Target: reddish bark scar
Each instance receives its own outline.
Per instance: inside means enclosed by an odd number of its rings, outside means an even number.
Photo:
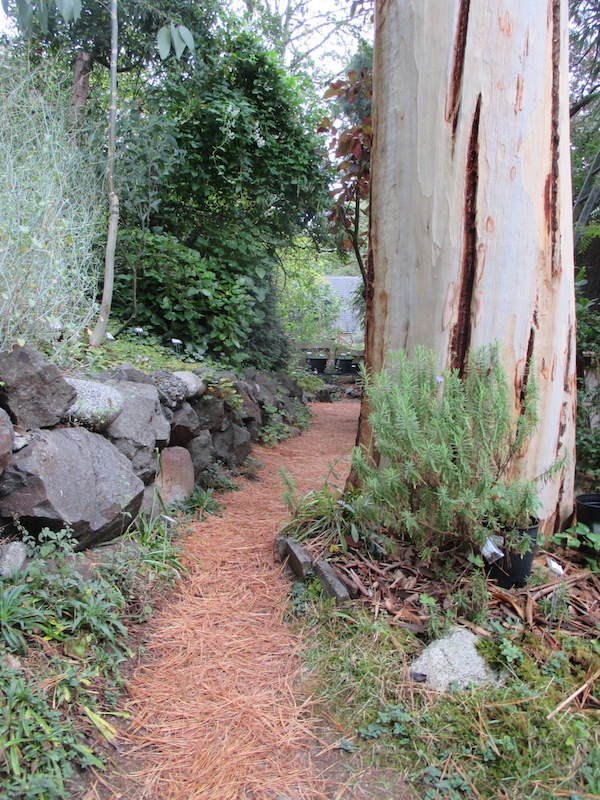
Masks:
[[[500,29],[504,35],[508,37],[512,36],[514,29],[514,22],[510,15],[510,14],[507,10],[504,15],[498,18],[499,25]]]
[[[553,211],[554,189],[553,173],[549,173],[546,178],[544,188],[544,213],[548,234],[551,234],[553,225]]]
[[[486,252],[486,247],[483,243],[479,243],[477,251],[477,267],[476,284],[479,284],[483,276],[485,268],[487,251]]]
[[[517,78],[516,96],[514,110],[516,115],[518,113],[522,110],[523,104],[523,100],[524,80],[522,75],[518,75]]]

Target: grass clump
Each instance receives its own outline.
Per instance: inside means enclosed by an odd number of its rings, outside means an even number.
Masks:
[[[411,659],[422,646],[414,636],[395,627],[390,618],[375,618],[362,607],[340,610],[316,600],[295,622],[309,642],[305,657],[311,669],[310,690],[326,716],[331,716],[351,735],[349,751],[356,750],[380,768],[397,770],[413,783],[416,796],[428,800],[496,800],[580,798],[596,797],[600,790],[600,736],[593,702],[589,708],[579,708],[577,703],[556,714],[557,706],[598,671],[600,664],[598,649],[582,639],[564,636],[547,641],[523,632],[515,619],[508,628],[496,622],[481,647],[487,659],[504,673],[501,684],[440,694],[410,679],[405,659]]]

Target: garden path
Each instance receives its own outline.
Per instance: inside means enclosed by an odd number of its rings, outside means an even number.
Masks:
[[[264,465],[257,481],[244,481],[242,490],[224,496],[225,514],[192,525],[185,539],[188,573],[183,575],[163,608],[153,617],[146,643],[146,656],[128,684],[133,722],[129,731],[132,743],[117,761],[116,770],[87,791],[86,800],[96,797],[159,800],[338,800],[382,797],[366,789],[357,793],[340,761],[314,733],[310,701],[299,702],[297,692],[302,676],[301,646],[282,619],[291,582],[273,556],[273,541],[280,523],[286,518],[280,469],[284,467],[293,477],[301,494],[318,487],[338,460],[337,476],[343,481],[356,433],[359,405],[356,401],[314,406],[315,417],[307,433],[269,448],[256,448],[254,453]]]

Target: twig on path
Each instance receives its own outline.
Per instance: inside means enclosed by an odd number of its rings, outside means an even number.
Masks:
[[[552,711],[546,716],[546,720],[549,720],[565,708],[576,698],[583,692],[590,688],[600,675],[600,670],[597,670],[586,682],[564,700]]]

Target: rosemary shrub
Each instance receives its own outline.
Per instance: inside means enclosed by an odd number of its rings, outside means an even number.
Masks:
[[[372,376],[364,374],[365,389],[371,412],[369,417],[380,462],[376,467],[361,448],[355,448],[353,466],[365,493],[379,510],[381,524],[393,535],[412,540],[425,560],[433,552],[461,542],[480,547],[489,535],[501,531],[508,545],[518,545],[523,538],[517,530],[530,526],[539,506],[535,482],[516,479],[510,475],[512,465],[535,431],[537,395],[533,380],[529,380],[522,414],[514,422],[509,393],[496,348],[484,348],[472,356],[465,377],[450,371],[436,375],[433,352],[419,348],[411,359],[402,351],[391,354],[386,369]]]

